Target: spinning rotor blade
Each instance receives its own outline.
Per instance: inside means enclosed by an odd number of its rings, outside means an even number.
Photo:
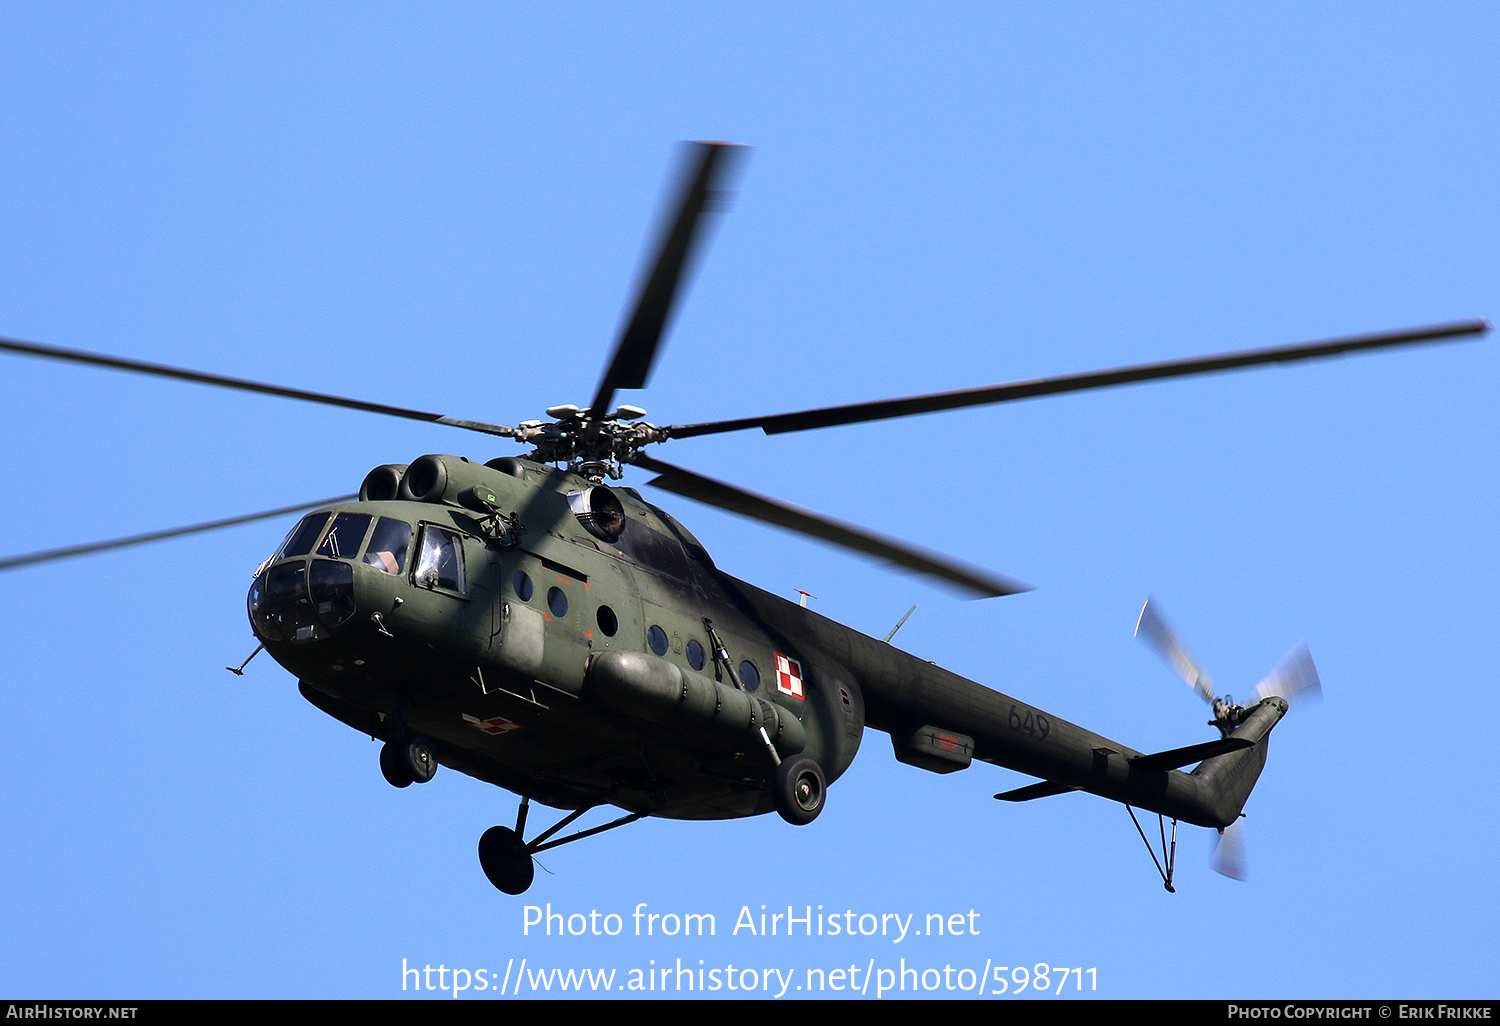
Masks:
[[[977,597],[993,597],[1031,590],[1027,585],[914,548],[898,541],[873,534],[848,524],[702,476],[637,453],[633,464],[661,475],[647,483],[668,491],[723,509],[820,539],[944,581]]]
[[[440,424],[508,437],[515,435],[514,429],[505,426],[451,418],[442,415],[250,381],[141,361],[5,338],[0,338],[0,349],[35,356],[187,381],[237,390],[282,397]]]
[[[665,223],[650,274],[642,284],[629,321],[616,344],[614,354],[589,411],[589,418],[597,423],[608,414],[615,390],[622,388],[639,389],[645,386],[679,291],[683,274],[689,269],[705,214],[719,208],[715,204],[725,196],[722,187],[743,147],[737,144],[715,143],[693,143],[688,148],[681,178],[681,189],[672,220]]]
[[[1315,700],[1322,697],[1321,686],[1316,669],[1306,645],[1299,643],[1257,687],[1254,697],[1255,703],[1274,695],[1290,702]],[[1247,878],[1247,859],[1242,817],[1237,819],[1220,832],[1210,859],[1211,868],[1223,875],[1240,881]]]
[[[1244,838],[1241,819],[1236,819],[1232,824],[1219,832],[1210,860],[1211,868],[1222,875],[1241,881],[1247,879],[1247,867]]]
[[[1284,697],[1289,703],[1296,702],[1316,701],[1323,697],[1319,676],[1309,651],[1305,644],[1298,644],[1258,686],[1254,695],[1256,702],[1271,696]]]
[[[1148,597],[1141,611],[1136,629],[1136,636],[1151,645],[1172,667],[1181,678],[1211,704],[1215,697],[1212,681],[1182,644],[1172,629],[1158,611],[1153,597]]]
[[[347,495],[312,503],[304,503],[268,511],[189,526],[129,536],[113,540],[41,551],[0,560],[0,572],[45,562],[55,561],[220,529],[260,520],[274,518],[323,506],[353,500],[357,495]]]
[[[767,435],[914,415],[1187,375],[1204,374],[1263,364],[1317,359],[1362,350],[1446,341],[1471,336],[1482,336],[1490,330],[1489,321],[1478,319],[1411,329],[1243,351],[967,389],[775,415],[668,427],[669,437],[680,438],[760,427]]]

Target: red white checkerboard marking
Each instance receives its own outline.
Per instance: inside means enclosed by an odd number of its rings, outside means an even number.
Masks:
[[[501,717],[495,717],[482,721],[468,714],[463,714],[464,720],[477,729],[491,735],[499,735],[510,731],[524,729],[522,725],[505,719]]]
[[[805,698],[803,686],[802,668],[799,661],[778,653],[774,653],[778,690],[784,693],[792,695],[800,700]]]

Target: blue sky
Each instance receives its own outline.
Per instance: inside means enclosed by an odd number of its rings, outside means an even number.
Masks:
[[[12,763],[0,779],[0,992],[39,997],[401,997],[404,964],[466,969],[472,989],[515,968],[748,968],[805,971],[937,969],[1084,968],[1102,997],[1495,997],[1497,939],[1491,710],[1496,681],[1497,353],[1494,340],[1137,387],[775,438],[746,433],[677,442],[671,461],[961,557],[1038,585],[1027,595],[974,603],[843,554],[658,493],[728,570],[878,637],[916,602],[897,640],[906,649],[1146,752],[1208,740],[1206,708],[1130,635],[1141,601],[1152,592],[1222,687],[1243,695],[1300,639],[1317,659],[1328,700],[1286,717],[1246,813],[1251,879],[1238,884],[1208,871],[1206,831],[1184,828],[1176,895],[1166,895],[1122,807],[1082,794],[1016,806],[989,797],[1027,779],[986,765],[941,778],[894,762],[886,735],[872,732],[816,824],[645,822],[549,853],[523,899],[490,889],[473,853],[483,829],[514,820],[514,797],[452,772],[399,792],[379,777],[376,746],[302,701],[289,674],[262,657],[240,679],[224,672],[255,647],[243,611],[250,574],[290,526],[274,523],[0,577],[0,639]],[[646,392],[627,396],[659,423],[691,423],[1500,313],[1497,13],[1488,5],[509,5],[290,5],[234,11],[165,5],[10,5],[0,16],[0,334],[510,424],[593,395],[681,139],[726,139],[755,145]],[[8,356],[0,380],[9,497],[0,507],[6,551],[30,551],[352,492],[370,467],[440,451],[485,458],[514,450],[477,434]],[[759,909],[978,918],[958,937],[750,937],[734,920]],[[527,935],[525,905],[623,916],[618,937]],[[633,937],[631,913],[713,913],[715,938]]]

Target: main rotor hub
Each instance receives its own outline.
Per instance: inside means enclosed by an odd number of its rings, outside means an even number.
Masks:
[[[646,413],[638,407],[621,406],[600,421],[592,421],[586,413],[574,405],[552,406],[546,412],[557,419],[549,422],[537,421],[523,422],[516,428],[514,438],[536,446],[528,458],[537,462],[559,464],[597,483],[607,477],[618,480],[623,476],[623,465],[631,462],[638,450],[648,443],[666,441],[667,431],[639,419]]]

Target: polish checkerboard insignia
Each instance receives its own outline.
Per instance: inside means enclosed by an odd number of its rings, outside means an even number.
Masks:
[[[776,669],[777,687],[780,692],[791,695],[800,700],[805,699],[803,682],[802,669],[799,661],[779,653],[774,654]]]
[[[516,730],[524,729],[522,725],[500,717],[494,717],[482,721],[469,714],[463,714],[463,719],[472,726],[481,731],[491,735],[497,735]]]

